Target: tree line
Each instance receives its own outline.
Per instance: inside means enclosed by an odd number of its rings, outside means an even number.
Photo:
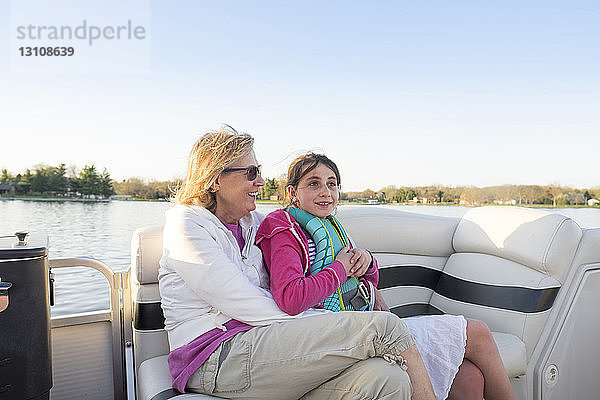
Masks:
[[[118,182],[112,179],[106,168],[99,173],[95,165],[87,165],[81,170],[73,166],[67,168],[64,163],[57,166],[49,166],[41,165],[15,175],[9,173],[7,169],[1,169],[0,174],[1,194],[29,196],[58,197],[109,198],[114,195],[120,195],[126,198],[150,200],[156,200],[169,199],[180,184],[180,180],[166,181],[147,181],[141,178],[133,177]]]
[[[505,185],[482,187],[465,186],[453,187],[433,185],[429,186],[408,187],[386,186],[376,191],[369,189],[360,192],[342,191],[340,195],[340,200],[349,202],[366,203],[372,201],[379,203],[403,203],[480,205],[493,204],[532,205],[542,205],[558,207],[570,205],[586,205],[590,199],[600,199],[600,188],[590,189],[580,189],[557,185]],[[275,198],[282,199],[284,194],[285,176],[280,176],[276,178],[266,178],[265,183],[260,192],[263,199]]]
[[[369,189],[361,192],[347,192],[341,194],[341,198],[350,201],[366,201],[373,199],[383,203],[408,203],[441,204],[479,205],[494,204],[521,205],[541,205],[558,207],[570,205],[586,205],[590,199],[600,199],[600,188],[592,189],[580,189],[557,185],[500,185],[484,187],[462,186],[458,187],[436,186],[406,187],[387,186],[375,192]]]
[[[67,168],[64,163],[57,166],[51,166],[41,165],[17,174],[12,174],[6,169],[0,170],[0,195],[21,196],[108,198],[114,195],[120,195],[127,198],[148,200],[169,199],[181,182],[177,180],[169,181],[148,181],[134,177],[118,182],[112,179],[106,168],[99,173],[95,165],[87,165],[81,170],[73,166]]]
[[[133,177],[119,182],[115,182],[114,185],[115,191],[117,195],[126,196],[130,196],[135,199],[156,200],[167,200],[172,197],[175,191],[179,186],[181,182],[180,180],[163,181],[147,181],[141,178]]]
[[[67,168],[64,163],[57,166],[37,166],[34,170],[28,169],[22,174],[13,175],[3,168],[0,174],[0,184],[5,185],[4,192],[19,195],[33,195],[67,197],[108,197],[114,194],[113,182],[108,171],[105,169],[99,173],[94,165],[87,165],[80,171],[75,167]]]
[[[436,185],[415,187],[399,186],[386,186],[376,191],[369,189],[358,192],[340,192],[340,201],[355,202],[444,204],[478,205],[495,204],[562,206],[573,205],[586,205],[590,199],[600,199],[600,188],[590,189],[581,189],[555,185],[506,185],[482,187],[463,186],[454,187]],[[116,194],[127,198],[153,200],[169,200],[181,183],[181,180],[156,181],[148,181],[141,178],[133,177],[117,182],[112,179],[106,168],[99,173],[94,165],[87,165],[81,170],[61,164],[57,166],[38,166],[33,170],[27,169],[23,174],[11,175],[6,169],[2,169],[0,175],[0,184],[9,185],[16,189],[16,194],[30,195],[98,197],[107,198]],[[265,178],[265,185],[260,188],[259,198],[281,201],[285,193],[285,175],[272,178]]]

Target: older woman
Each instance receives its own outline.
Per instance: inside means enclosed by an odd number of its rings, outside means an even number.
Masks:
[[[363,312],[332,313],[320,310],[309,310],[292,317],[279,308],[271,295],[260,249],[254,244],[256,232],[263,217],[255,211],[255,200],[263,181],[253,149],[253,139],[228,127],[205,135],[193,147],[189,157],[187,176],[175,199],[176,205],[167,212],[164,230],[164,252],[160,263],[159,284],[171,351],[168,360],[174,387],[181,391],[205,393],[227,398],[270,399],[375,399],[409,399],[424,399],[434,399],[433,391],[414,341],[404,323],[391,313]],[[340,262],[350,271],[350,253],[339,255]]]

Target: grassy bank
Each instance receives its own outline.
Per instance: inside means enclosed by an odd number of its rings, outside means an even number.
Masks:
[[[60,202],[70,201],[71,202],[108,202],[112,200],[108,199],[90,199],[74,197],[55,197],[33,196],[0,196],[0,200],[12,200],[35,201]]]
[[[469,205],[462,205],[451,202],[447,202],[431,204],[415,203],[410,202],[402,203],[379,203],[373,204],[365,202],[343,201],[339,205],[365,205],[414,206],[427,207],[436,206],[459,207],[499,206],[508,207],[544,208],[585,208],[600,209],[600,205],[591,206],[589,205],[567,205],[560,204],[555,207],[550,204],[491,204]],[[140,198],[118,199],[91,199],[75,197],[56,197],[34,196],[29,195],[27,196],[0,196],[0,200],[12,200],[62,202],[66,201],[81,202],[99,202],[122,201],[149,202],[167,202],[170,200],[162,199],[144,199]],[[276,200],[258,199],[256,204],[261,204],[278,205],[283,206],[281,202]]]

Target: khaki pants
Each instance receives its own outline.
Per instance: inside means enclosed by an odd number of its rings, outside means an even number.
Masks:
[[[320,399],[349,399],[355,400],[387,399],[410,399],[412,390],[408,375],[399,365],[390,363],[379,357],[388,354],[397,355],[414,344],[414,340],[404,323],[393,314],[385,312],[338,312],[303,318],[255,328],[239,334],[224,342],[188,380],[186,390],[227,398],[246,399],[272,399],[276,400],[295,399],[311,400]]]

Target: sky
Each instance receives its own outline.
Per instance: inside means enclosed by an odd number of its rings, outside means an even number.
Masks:
[[[255,149],[265,177],[275,177],[285,172],[293,157],[308,151],[324,152],[340,166],[343,191],[376,190],[384,186],[538,184],[556,184],[582,188],[600,188],[598,153],[600,146],[600,3],[593,1],[251,1],[135,1],[13,0],[0,3],[0,166],[15,174],[40,164],[105,167],[116,181],[130,177],[163,180],[184,176],[187,153],[201,135],[226,123],[255,137]],[[19,26],[81,26],[84,20],[87,27],[141,26],[144,38],[97,39],[90,44],[91,30],[86,39],[19,37]],[[20,46],[73,46],[73,57],[21,57]]]

